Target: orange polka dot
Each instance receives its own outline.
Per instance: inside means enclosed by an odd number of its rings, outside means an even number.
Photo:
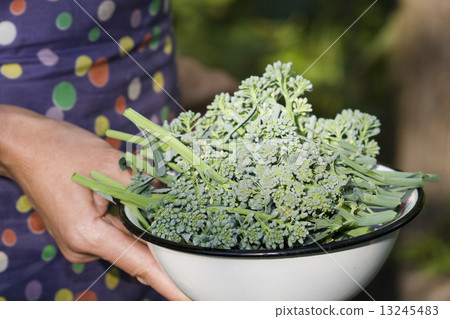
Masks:
[[[149,44],[152,37],[153,36],[149,33],[146,33],[143,39],[139,45],[138,48],[138,52],[142,52]]]
[[[45,230],[46,228],[44,223],[40,217],[37,212],[33,212],[29,217],[27,223],[28,223],[28,227],[32,233],[37,234],[42,234]]]
[[[10,10],[13,15],[20,15],[24,13],[27,5],[25,0],[13,0],[10,5]]]
[[[11,229],[5,229],[2,234],[2,240],[3,244],[10,247],[15,245],[17,238],[16,233]]]
[[[125,111],[126,107],[126,98],[123,94],[116,99],[115,106],[115,110],[118,114],[122,114]]]
[[[101,58],[100,58],[93,64],[88,73],[88,77],[90,81],[94,86],[99,87],[103,87],[108,82],[109,78],[109,66],[107,58],[103,57]]]
[[[169,118],[169,122],[173,121],[172,120],[176,118],[176,113],[172,111],[171,110]]]
[[[83,301],[97,301],[98,299],[96,293],[90,290],[86,290],[88,291],[83,291],[77,294],[74,298],[74,300]]]
[[[118,149],[120,148],[121,142],[120,140],[114,138],[106,137],[106,142],[108,142],[113,148]]]

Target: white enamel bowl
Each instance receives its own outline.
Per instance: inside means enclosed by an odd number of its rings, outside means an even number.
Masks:
[[[400,228],[410,221],[419,213],[423,203],[423,189],[417,189],[402,203],[400,213],[395,220],[365,235],[320,246],[313,244],[299,248],[278,250],[254,251],[208,249],[172,242],[153,236],[142,227],[133,213],[125,207],[120,213],[123,223],[130,232],[146,241],[152,253],[162,268],[179,288],[192,300],[348,300],[360,292],[376,275],[386,260],[397,238]]]

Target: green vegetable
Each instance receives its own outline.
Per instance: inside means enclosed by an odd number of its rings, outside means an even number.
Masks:
[[[159,126],[129,108],[123,114],[137,126],[141,133],[137,136],[110,130],[107,135],[135,144],[138,156],[127,152],[120,161],[121,168],[130,167],[136,174],[128,188],[96,172],[89,178],[75,174],[73,180],[107,197],[116,198],[131,208],[146,229],[156,236],[170,240],[204,247],[250,249],[274,249],[308,244],[314,242],[329,242],[365,234],[395,219],[403,198],[410,190],[420,187],[427,181],[437,181],[437,176],[420,173],[409,173],[375,170],[379,148],[374,138],[380,131],[378,118],[355,110],[344,110],[333,119],[318,118],[311,114],[312,109],[303,93],[312,89],[311,82],[291,72],[291,65],[278,62],[269,66],[261,77],[253,76],[243,81],[235,95],[219,94],[203,117],[190,111],[182,113],[170,123]],[[160,190],[154,189],[151,183],[154,178],[166,184],[167,188]]]

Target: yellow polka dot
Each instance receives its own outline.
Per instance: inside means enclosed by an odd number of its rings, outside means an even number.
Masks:
[[[164,86],[164,75],[162,74],[163,73],[159,71],[155,73],[153,77],[154,81],[153,82],[153,88],[156,93],[160,93],[163,90]]]
[[[134,42],[132,38],[128,36],[124,36],[119,40],[120,48],[120,55],[122,56],[131,51],[134,47]]]
[[[29,212],[32,208],[26,195],[22,195],[17,201],[16,204],[16,208],[19,212],[24,213],[25,213]]]
[[[0,301],[5,301],[8,300],[4,297],[0,296]]]
[[[22,74],[23,73],[22,68],[19,63],[13,63],[9,64],[5,64],[1,66],[0,72],[6,77],[10,79],[15,79],[19,78]]]
[[[119,283],[120,279],[119,276],[120,276],[118,268],[112,267],[105,276],[105,282],[108,289],[112,290],[116,288]]]
[[[74,296],[71,290],[70,290],[66,288],[61,288],[63,289],[58,290],[56,294],[55,295],[55,301],[72,301]]]
[[[85,55],[82,55],[78,57],[75,63],[75,74],[80,77],[85,75],[89,70],[91,67],[93,63],[92,59],[89,57]]]
[[[104,136],[106,132],[110,127],[110,123],[108,119],[105,116],[101,115],[97,117],[95,121],[95,131],[98,136]]]
[[[169,55],[171,54],[173,49],[172,38],[169,36],[167,36],[165,40],[165,44],[163,49],[166,54]]]

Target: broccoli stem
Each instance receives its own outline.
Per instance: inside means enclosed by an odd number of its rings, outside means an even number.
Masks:
[[[137,112],[129,108],[124,111],[123,115],[133,122],[137,126],[146,130],[161,141],[169,146],[187,161],[203,176],[205,175],[219,184],[224,184],[227,180],[208,165],[201,160],[200,157],[180,141],[169,131],[152,122]]]
[[[129,152],[126,152],[124,156],[128,166],[136,169],[145,171],[148,174],[162,182],[170,186],[173,181],[173,177],[167,174],[162,175],[164,176],[159,176],[156,172],[154,167],[144,158],[138,158],[133,154]]]
[[[122,190],[127,190],[128,188],[128,186],[121,183],[97,171],[93,171],[90,173],[90,177],[95,180],[96,180],[105,185],[108,185],[115,188]]]
[[[126,201],[121,201],[121,204],[128,207],[133,213],[139,221],[145,228],[147,230],[151,229],[150,228],[150,226],[146,219],[142,216],[141,211],[138,206]]]
[[[386,210],[381,212],[375,213],[370,214],[365,216],[361,216],[355,215],[351,213],[344,208],[340,207],[336,207],[337,212],[346,220],[351,223],[350,225],[355,227],[372,226],[392,221],[397,215],[397,212],[390,210]]]
[[[73,173],[72,180],[85,187],[97,192],[101,192],[109,195],[122,201],[124,201],[137,206],[142,209],[155,204],[162,198],[166,197],[168,195],[160,194],[154,194],[149,197],[141,195],[136,194],[123,189],[117,188],[112,186],[90,178],[77,173]]]
[[[182,173],[183,171],[183,169],[179,166],[172,162],[166,162],[166,165],[170,168],[179,173]],[[153,153],[148,149],[143,149],[140,154],[144,157],[148,159],[153,159]]]
[[[108,137],[114,138],[119,140],[136,144],[143,146],[148,146],[144,137],[140,137],[135,135],[130,134],[114,130],[107,130],[105,134]]]

